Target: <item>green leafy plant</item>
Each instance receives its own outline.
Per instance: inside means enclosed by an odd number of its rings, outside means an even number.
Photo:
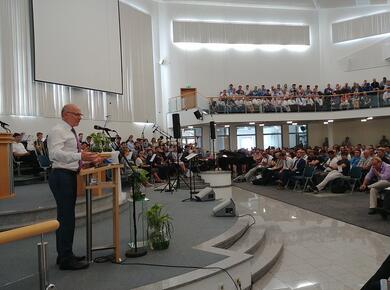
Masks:
[[[144,194],[141,190],[141,185],[147,183],[148,181],[148,173],[146,170],[139,168],[135,166],[132,166],[133,172],[130,176],[130,181],[131,183],[134,187],[133,195],[133,199],[136,201],[140,200],[144,198]]]
[[[148,223],[148,227],[149,241],[151,248],[157,250],[161,250],[165,249],[169,247],[169,242],[172,236],[173,230],[172,217],[168,214],[163,212],[163,205],[159,204],[155,204],[145,213],[147,218]]]
[[[109,137],[105,136],[103,133],[99,132],[97,133],[92,133],[91,135],[93,143],[90,149],[90,151],[95,152],[111,152],[112,150],[111,145],[110,147],[111,142]]]

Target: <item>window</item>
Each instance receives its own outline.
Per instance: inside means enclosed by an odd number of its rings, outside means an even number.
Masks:
[[[281,126],[264,126],[263,129],[263,140],[264,148],[273,147],[277,148],[281,148],[282,146],[282,131]]]
[[[183,145],[192,144],[197,144],[197,147],[202,147],[202,128],[184,128],[186,129],[182,129],[181,132],[182,136],[181,141]]]
[[[215,152],[219,152],[221,150],[230,150],[230,128],[222,127],[216,127],[216,135],[215,148]],[[210,147],[212,150],[212,145]],[[210,138],[211,142],[213,141]]]
[[[243,127],[237,127],[237,149],[246,148],[246,149],[250,149],[256,147],[256,127],[254,126],[245,126]]]
[[[296,145],[300,145],[307,146],[308,144],[307,125],[289,125],[289,147],[292,148],[298,146]]]

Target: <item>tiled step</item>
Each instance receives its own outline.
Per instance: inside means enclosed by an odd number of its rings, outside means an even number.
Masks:
[[[252,283],[254,283],[260,279],[272,268],[279,258],[282,253],[283,249],[283,243],[279,241],[273,241],[270,237],[266,237],[265,241],[263,242],[262,247],[257,250],[254,254],[252,261]]]
[[[229,248],[229,250],[248,254],[254,254],[259,247],[261,246],[265,239],[266,233],[266,231],[263,225],[253,225],[238,241]]]

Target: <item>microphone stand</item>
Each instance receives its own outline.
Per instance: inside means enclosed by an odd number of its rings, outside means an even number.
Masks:
[[[111,143],[115,144],[115,150],[116,148],[119,152],[119,158],[124,159],[131,171],[132,194],[133,204],[133,217],[132,215],[133,220],[134,240],[134,248],[132,249],[128,249],[125,254],[127,258],[134,258],[143,256],[147,254],[147,250],[146,247],[138,247],[137,242],[137,229],[136,208],[135,201],[136,203],[135,196],[135,190],[136,178],[139,174],[139,173],[135,171],[132,167],[130,163],[127,159],[123,154],[118,145],[114,142]],[[111,141],[113,139],[108,131],[104,131],[109,137]]]

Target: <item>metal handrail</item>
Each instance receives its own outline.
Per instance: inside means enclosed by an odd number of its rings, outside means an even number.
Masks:
[[[47,247],[48,243],[43,241],[44,234],[52,232],[58,229],[60,224],[57,220],[51,220],[42,222],[6,231],[0,233],[0,245],[1,245],[21,240],[36,236],[41,236],[41,241],[37,244],[38,250],[38,267],[40,284],[39,285],[39,289],[42,290],[54,289],[55,285],[48,282],[48,270],[47,253]]]

